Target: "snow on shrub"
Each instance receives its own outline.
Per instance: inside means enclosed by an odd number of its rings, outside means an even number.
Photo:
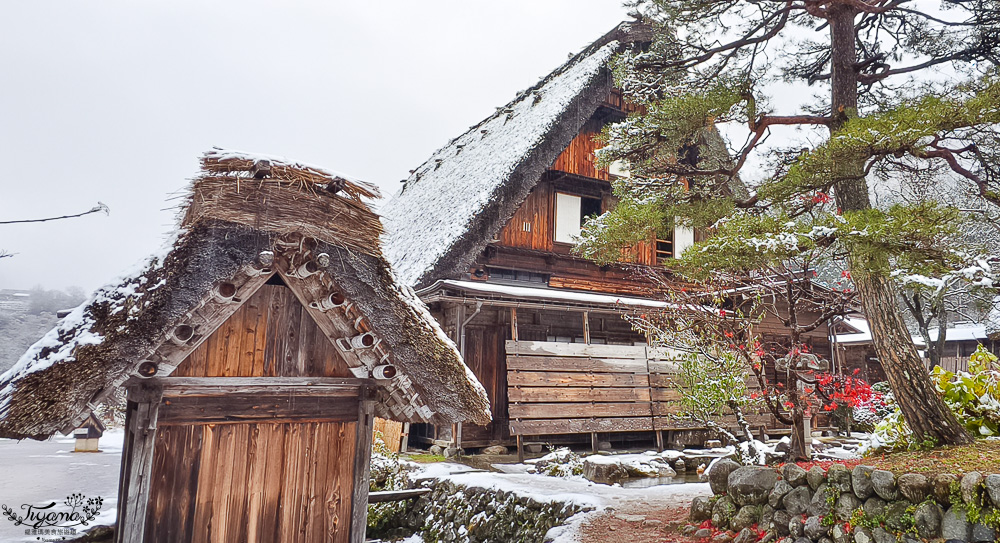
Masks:
[[[980,344],[969,360],[969,371],[950,372],[936,365],[930,374],[938,393],[942,395],[946,404],[953,412],[958,420],[976,437],[1000,436],[1000,363],[997,356],[989,352]],[[935,442],[916,438],[906,424],[897,406],[876,425],[868,443],[862,446],[861,452],[865,454],[932,447]]]

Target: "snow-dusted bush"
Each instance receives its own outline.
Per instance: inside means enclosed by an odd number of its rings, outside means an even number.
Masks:
[[[375,431],[372,449],[370,469],[370,491],[400,490],[409,488],[413,485],[408,473],[408,465],[400,460],[398,455],[389,449],[385,443],[381,432]],[[390,527],[397,515],[404,513],[407,505],[405,501],[369,504],[367,525],[370,533],[376,535]]]

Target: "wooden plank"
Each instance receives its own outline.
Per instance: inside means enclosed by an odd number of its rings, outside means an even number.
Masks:
[[[240,351],[238,376],[256,376],[255,369],[256,343],[258,335],[257,330],[262,310],[260,297],[255,296],[240,308],[241,323],[238,332],[240,336]],[[266,334],[266,323],[265,325],[261,335]]]
[[[262,501],[260,512],[260,520],[255,532],[250,534],[250,539],[263,543],[281,540],[281,531],[280,514],[283,497],[282,492],[282,482],[285,477],[287,444],[286,434],[290,425],[276,424],[260,425],[268,435],[267,440],[268,446],[263,474],[263,480],[261,493]]]
[[[302,494],[302,490],[300,484],[305,471],[303,464],[305,459],[304,440],[303,435],[306,424],[290,424],[287,429],[285,435],[285,467],[281,484],[282,499],[280,505],[279,540],[304,540],[299,530],[298,517]]]
[[[328,482],[330,489],[327,500],[328,533],[327,540],[339,543],[346,543],[350,541],[351,536],[351,524],[353,520],[353,495],[356,489],[355,474],[355,462],[359,453],[355,449],[359,422],[337,424],[334,433],[336,437],[335,446],[337,453],[334,461],[332,461]],[[364,484],[367,491],[368,483]]]
[[[651,412],[651,404],[647,402],[638,402],[634,403],[548,403],[526,404],[510,404],[509,409],[510,419],[538,419],[594,417],[626,417],[649,416]]]
[[[124,385],[129,386],[145,384],[163,387],[165,394],[172,394],[181,389],[191,389],[201,386],[217,391],[239,391],[239,387],[259,387],[263,389],[273,389],[277,387],[299,387],[304,391],[312,388],[325,387],[358,389],[359,387],[372,385],[373,381],[368,379],[329,377],[234,377],[230,378],[218,377],[157,377],[146,379],[136,377],[127,381]]]
[[[661,374],[653,374],[651,373],[648,378],[649,380],[649,385],[655,388],[666,388],[677,389],[682,388],[681,384],[678,381],[679,377],[677,375]]]
[[[554,387],[526,387],[524,388],[510,388],[508,392],[510,402],[517,402],[624,402],[628,401],[645,402],[650,401],[650,390],[646,388],[598,388]]]
[[[538,387],[583,387],[587,386],[596,387],[649,387],[649,381],[646,375],[607,373],[596,374],[579,372],[570,374],[559,372],[537,371],[508,371],[508,386]]]
[[[269,448],[272,424],[254,424],[250,434],[250,442],[248,446],[248,460],[249,466],[246,483],[247,489],[247,513],[245,525],[246,529],[242,534],[248,543],[261,542],[261,527],[264,521],[263,516],[263,508],[267,462],[268,456],[276,453]]]
[[[644,360],[636,359],[620,359],[538,356],[511,355],[506,358],[508,371],[515,370],[537,370],[571,372],[581,372],[632,373],[645,374],[647,370],[647,365]]]
[[[677,415],[685,411],[683,407],[679,402],[652,402],[652,413],[654,416],[665,415]]]
[[[255,394],[224,394],[209,396],[177,396],[164,398],[161,406],[160,425],[243,423],[254,421],[281,422],[300,421],[352,421],[356,415],[356,403],[347,398],[334,396],[304,397],[285,394],[259,393]]]
[[[679,372],[679,368],[676,363],[670,361],[660,360],[662,361],[650,360],[647,363],[647,367],[650,374],[675,375]]]
[[[350,543],[364,543],[366,534],[368,497],[370,481],[370,459],[372,443],[374,401],[365,398],[359,403],[359,411],[354,450],[355,456],[353,470],[353,477],[354,485],[351,502],[352,510],[350,528]]]
[[[653,430],[652,418],[648,417],[594,419],[570,419],[550,420],[510,421],[510,432],[515,435],[539,435],[585,433],[598,432],[643,431]]]
[[[675,430],[698,429],[704,428],[704,426],[696,422],[677,417],[656,416],[652,419],[654,427],[658,430]]]
[[[570,343],[531,341],[517,341],[507,340],[506,345],[506,351],[508,355],[528,355],[570,357],[617,358],[646,360],[646,346],[611,345],[597,344]]]
[[[652,402],[679,402],[682,398],[683,393],[681,389],[673,388],[653,388],[650,390]]]

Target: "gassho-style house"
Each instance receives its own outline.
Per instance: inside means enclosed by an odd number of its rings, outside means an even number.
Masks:
[[[158,255],[93,295],[36,344],[0,379],[0,437],[44,439],[57,432],[73,432],[118,386],[127,388],[126,430],[119,489],[117,542],[233,541],[365,541],[373,417],[446,425],[465,421],[485,425],[490,419],[487,394],[414,292],[396,280],[380,249],[381,223],[364,201],[379,196],[373,186],[319,168],[267,157],[215,150],[204,155],[175,235]]]

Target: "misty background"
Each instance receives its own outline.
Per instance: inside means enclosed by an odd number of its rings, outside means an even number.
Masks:
[[[14,255],[0,260],[0,289],[96,289],[157,248],[174,224],[174,209],[196,169],[199,155],[214,146],[286,156],[377,183],[386,198],[395,193],[402,179],[436,150],[603,34],[628,16],[617,0],[400,1],[364,2],[156,1],[6,3],[0,26],[0,161],[3,167],[0,221],[37,218],[82,212],[103,201],[111,213],[46,223],[0,225],[0,250]]]

